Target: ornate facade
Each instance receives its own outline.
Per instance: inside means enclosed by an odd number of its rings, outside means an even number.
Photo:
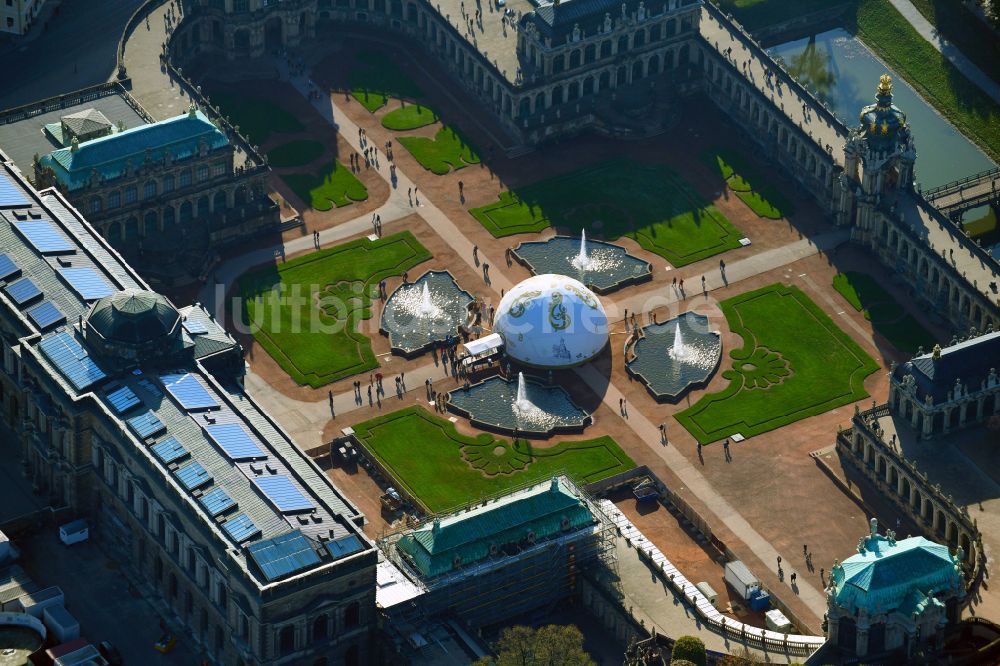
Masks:
[[[1000,332],[992,332],[943,348],[936,346],[929,354],[921,354],[901,365],[893,364],[890,375],[889,408],[909,422],[914,429],[926,439],[985,421],[995,415],[1000,415],[1000,375],[995,367],[986,367],[1000,360]]]
[[[919,537],[897,540],[891,529],[881,536],[877,531],[877,521],[873,517],[869,534],[859,540],[858,553],[832,567],[827,591],[828,644],[838,647],[844,654],[861,659],[887,658],[891,655],[911,657],[923,642],[940,649],[945,627],[958,622],[958,604],[965,595],[964,579],[961,569],[962,549],[953,557],[947,547]]]
[[[179,310],[147,284],[55,189],[37,193],[11,164],[0,163],[4,206],[0,214],[0,233],[5,239],[0,264],[0,420],[16,434],[27,478],[50,504],[87,518],[93,535],[122,566],[122,572],[207,663],[243,666],[292,663],[355,666],[374,661],[376,551],[360,531],[365,518],[242,388],[243,350],[208,312],[196,305]],[[294,507],[275,493],[276,484],[292,491]]]
[[[143,261],[149,277],[167,284],[201,272],[209,251],[277,229],[279,218],[278,207],[266,196],[266,167],[234,166],[234,147],[227,136],[193,106],[185,115],[123,131],[110,132],[82,142],[75,136],[70,137],[67,146],[40,157],[35,164],[34,180],[39,187],[57,186],[77,209],[85,212],[106,239],[128,258]]]

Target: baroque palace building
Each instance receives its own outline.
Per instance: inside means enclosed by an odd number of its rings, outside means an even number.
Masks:
[[[837,225],[852,229],[852,240],[869,248],[874,255],[913,286],[913,295],[964,335],[1000,325],[997,261],[926,201],[915,186],[917,149],[903,113],[892,104],[891,82],[887,76],[879,83],[875,103],[864,109],[857,128],[850,128],[788,74],[742,28],[712,4],[698,0],[573,0],[531,5],[532,10],[513,14],[500,35],[495,28],[470,37],[460,29],[461,0],[225,0],[191,0],[182,22],[167,44],[166,56],[179,66],[200,57],[260,55],[295,45],[332,30],[394,31],[433,57],[500,122],[517,144],[508,150],[514,155],[548,139],[587,130],[625,137],[662,130],[670,121],[672,107],[698,93],[708,98],[757,145],[759,155],[781,169],[815,199]],[[488,19],[499,21],[496,11]]]
[[[38,188],[56,186],[76,209],[85,212],[98,231],[126,258],[150,267],[144,274],[165,284],[199,273],[215,249],[278,229],[279,207],[266,195],[266,166],[237,165],[235,147],[226,134],[193,105],[184,115],[123,130],[114,126],[98,111],[92,109],[68,115],[45,127],[45,134],[61,147],[35,159],[33,179]]]
[[[199,304],[179,309],[153,291],[57,189],[38,191],[0,154],[0,420],[16,434],[26,475],[49,504],[88,518],[94,535],[122,566],[121,571],[160,612],[186,628],[184,638],[211,663],[244,666],[264,664],[359,665],[374,660],[376,550],[360,530],[365,518],[242,387],[243,350]]]

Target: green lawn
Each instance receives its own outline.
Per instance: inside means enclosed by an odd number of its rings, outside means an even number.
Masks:
[[[355,65],[348,77],[348,83],[352,96],[373,113],[385,105],[389,97],[411,99],[423,95],[422,90],[409,76],[402,71],[392,59],[377,51],[363,51],[357,55]]]
[[[290,133],[299,132],[305,129],[301,122],[291,113],[269,100],[248,94],[242,94],[231,91],[214,91],[209,93],[209,98],[212,104],[220,107],[222,114],[230,119],[231,124],[239,127],[240,132],[249,138],[254,144],[262,144],[274,133]]]
[[[722,301],[721,306],[731,330],[742,337],[745,346],[731,351],[732,366],[722,374],[730,383],[724,390],[704,397],[695,404],[677,415],[677,420],[703,444],[715,442],[738,433],[750,437],[867,397],[863,384],[865,378],[879,369],[879,365],[798,288],[776,284]]]
[[[837,273],[833,280],[833,287],[858,311],[863,311],[865,317],[871,321],[875,330],[900,351],[914,353],[922,346],[928,351],[934,342],[933,336],[914,318],[873,278],[866,274],[855,272]]]
[[[963,54],[994,80],[1000,81],[1000,40],[990,27],[973,15],[962,0],[912,0],[912,4],[937,28],[944,38],[959,46]]]
[[[400,137],[399,141],[424,168],[438,175],[448,174],[452,169],[458,170],[472,164],[478,164],[480,159],[473,148],[463,137],[450,127],[443,126],[437,132],[433,139],[425,137]]]
[[[702,154],[702,159],[716,175],[720,177],[735,194],[742,201],[758,216],[776,220],[790,215],[793,211],[791,204],[749,162],[721,148],[715,148]]]
[[[335,159],[316,174],[302,173],[281,175],[281,177],[303,202],[307,203],[314,209],[320,211],[330,210],[333,206],[342,207],[356,201],[362,201],[368,199],[368,192],[363,183],[348,169]]]
[[[576,235],[583,229],[612,241],[623,236],[634,239],[645,249],[663,257],[675,266],[682,266],[739,246],[739,239],[744,235],[729,220],[705,200],[679,175],[666,166],[613,160],[535,183],[512,192],[503,192],[495,203],[469,211],[495,237],[539,231],[554,226]]]
[[[426,107],[415,104],[410,104],[388,113],[381,119],[381,123],[385,128],[396,131],[407,131],[430,125],[438,120],[437,115],[431,110]]]
[[[276,168],[293,167],[302,166],[314,162],[324,153],[325,149],[321,142],[304,139],[291,141],[277,146],[267,152],[269,166]]]
[[[581,483],[590,483],[634,468],[635,464],[610,437],[574,442],[563,442],[548,448],[537,448],[524,439],[516,443],[485,433],[473,437],[458,433],[453,424],[419,407],[409,407],[353,426],[356,435],[393,475],[398,484],[433,512],[446,511],[503,491],[564,472]]]
[[[360,321],[371,317],[371,299],[377,295],[378,281],[388,277],[398,275],[431,258],[431,254],[407,230],[375,241],[360,239],[250,273],[240,279],[240,290],[245,308],[244,317],[256,340],[297,383],[317,387],[379,366],[369,339],[357,330]]]
[[[892,6],[889,0],[859,0],[856,18],[856,30],[861,39],[939,111],[963,132],[981,146],[994,161],[1000,160],[1000,106],[956,69],[909,25],[903,16]]]

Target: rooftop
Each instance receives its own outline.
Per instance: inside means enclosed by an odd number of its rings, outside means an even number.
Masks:
[[[930,395],[937,403],[949,400],[948,394],[954,390],[957,380],[970,390],[978,390],[980,382],[987,380],[990,372],[1000,366],[1000,332],[994,332],[972,338],[941,349],[938,359],[934,358],[936,352],[926,353],[915,357],[910,361],[899,366],[895,372],[897,378],[909,374],[913,376],[919,398]]]
[[[116,125],[120,122],[127,128],[133,128],[145,124],[145,120],[129,103],[123,94],[111,94],[82,101],[78,104],[62,107],[57,106],[49,111],[16,119],[8,119],[0,113],[0,145],[4,151],[22,172],[29,175],[33,173],[33,158],[36,154],[40,156],[60,147],[45,131],[45,125],[60,124],[62,117],[92,109],[100,112],[111,122]]]
[[[535,486],[523,492],[515,492],[467,511],[436,519],[430,524],[413,531],[400,539],[396,547],[404,553],[422,575],[430,577],[440,575],[498,554],[509,544],[534,543],[561,532],[593,524],[595,519],[587,505],[573,490],[561,476]]]
[[[52,168],[58,182],[72,190],[82,187],[89,181],[94,171],[102,178],[111,179],[126,173],[130,163],[136,169],[148,160],[162,161],[168,154],[171,160],[181,160],[197,154],[203,141],[210,151],[230,144],[228,138],[200,111],[195,110],[160,122],[136,127],[51,152],[40,159],[40,164]]]
[[[930,603],[937,603],[932,597],[942,591],[964,591],[962,575],[958,564],[960,557],[952,558],[948,546],[930,541],[922,537],[913,537],[897,541],[891,530],[885,535],[878,535],[876,519],[872,519],[871,533],[859,542],[859,552],[834,567],[831,572],[837,606],[855,610],[863,608],[872,613],[897,611],[909,614]]]
[[[25,350],[72,399],[91,401],[92,411],[131,441],[152,475],[161,479],[164,493],[175,493],[190,513],[201,518],[202,528],[262,586],[307,568],[318,567],[371,548],[355,525],[361,515],[232,377],[212,375],[200,361],[221,351],[239,352],[234,339],[198,304],[176,311],[164,297],[152,293],[139,276],[87,224],[62,205],[57,194],[37,194],[9,164],[0,165],[0,269],[0,315],[13,322]],[[154,363],[140,357],[126,369],[118,370],[117,358],[107,357],[89,344],[79,329],[98,303],[109,303],[104,287],[127,295],[118,299],[181,316],[181,351]],[[11,284],[25,280],[36,286],[29,299],[18,303],[10,294]],[[31,313],[47,302],[61,315],[42,320]],[[67,279],[65,268],[89,269],[81,285],[78,273]],[[245,547],[271,540],[250,554]]]

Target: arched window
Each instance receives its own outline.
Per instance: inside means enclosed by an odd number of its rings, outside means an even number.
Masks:
[[[166,175],[163,180],[162,191],[165,193],[173,191],[175,188],[175,179],[173,175]]]
[[[150,211],[145,214],[143,221],[143,235],[148,235],[158,230],[158,217],[156,211]]]
[[[629,41],[627,36],[624,35],[619,38],[618,43],[618,47],[617,49],[618,53],[622,53],[628,50],[629,46]]]
[[[130,186],[125,189],[125,194],[124,199],[125,205],[128,205],[137,202],[137,188],[134,186]]]
[[[197,218],[203,218],[209,216],[209,200],[207,196],[203,196],[198,199],[197,206]]]
[[[328,618],[326,614],[318,615],[313,622],[312,633],[312,637],[314,641],[318,641],[325,640],[328,636]]]
[[[225,210],[227,206],[226,205],[226,195],[225,191],[218,191],[214,196],[214,208],[217,213]]]
[[[175,574],[171,573],[169,577],[169,595],[171,599],[176,599],[178,592],[178,582]]]
[[[168,230],[176,223],[174,207],[168,204],[163,210],[162,219],[162,224],[164,231]]]
[[[181,204],[179,218],[181,224],[186,224],[192,219],[193,215],[193,209],[192,205],[190,201],[186,201]]]
[[[125,224],[124,237],[125,240],[131,240],[137,238],[139,234],[139,226],[138,219],[134,216],[130,216]]]
[[[89,202],[89,213],[99,213],[102,209],[102,199],[98,196],[92,196]]]
[[[360,605],[358,602],[354,602],[348,606],[345,613],[345,626],[348,628],[357,627],[360,623]]]
[[[279,630],[278,641],[278,647],[280,655],[287,655],[294,651],[295,647],[295,635],[294,626],[288,625]]]
[[[192,181],[192,173],[190,169],[186,169],[181,171],[179,179],[179,186],[182,187],[190,186]]]
[[[203,181],[208,179],[209,170],[207,165],[201,165],[197,167],[197,177],[198,181]]]
[[[109,192],[107,204],[108,209],[115,209],[121,206],[121,195],[119,191],[114,191],[110,193]]]
[[[151,180],[145,183],[144,188],[144,193],[143,197],[148,200],[156,197],[157,193],[157,185],[155,181]]]

